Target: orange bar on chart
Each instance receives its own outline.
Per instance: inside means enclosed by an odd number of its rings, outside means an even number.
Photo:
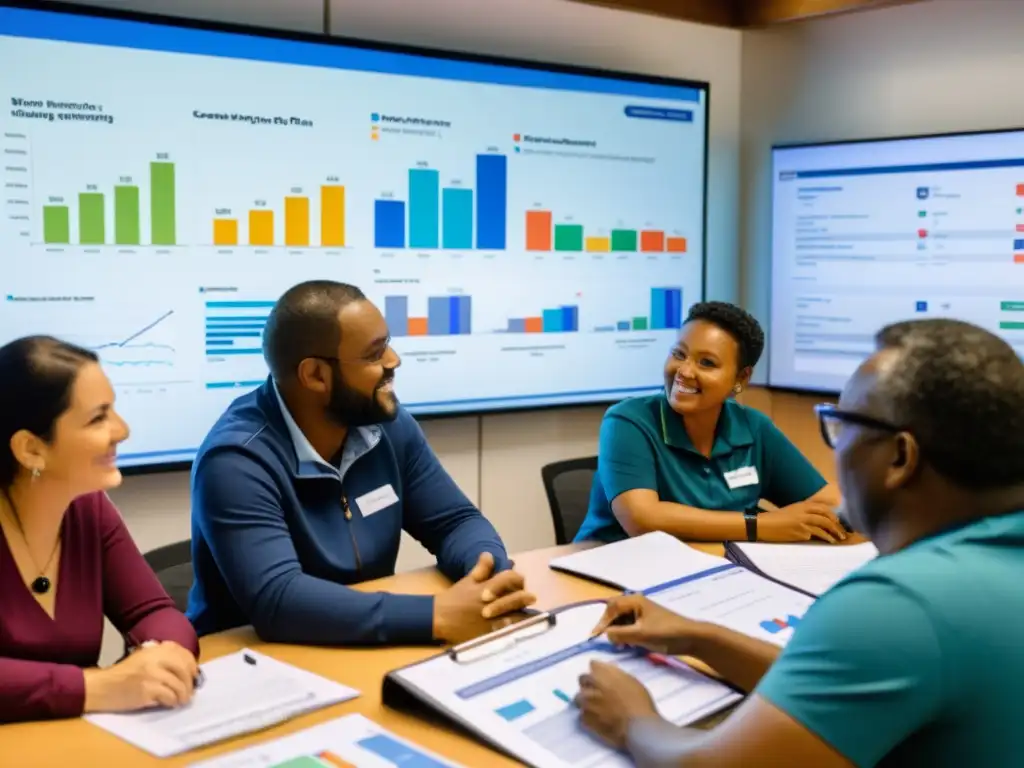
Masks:
[[[524,331],[527,333],[543,333],[543,317],[528,317],[524,319]]]
[[[251,210],[249,213],[249,244],[252,246],[274,246],[274,212],[270,210]]]
[[[684,237],[667,237],[666,250],[671,253],[687,253],[687,239]]]
[[[1014,253],[1014,263],[1024,264],[1024,253]]]
[[[640,250],[643,252],[663,252],[665,249],[665,236],[663,231],[645,230],[640,232]]]
[[[585,238],[585,250],[588,252],[609,252],[611,249],[611,241],[609,237],[602,237],[594,236]]]
[[[329,765],[333,768],[357,768],[355,765],[344,760],[335,754],[327,751],[323,751],[318,754],[317,757],[320,761]]]
[[[310,212],[309,197],[285,197],[285,245],[291,247],[308,247],[310,242],[309,236],[310,230]]]
[[[552,211],[532,210],[526,212],[526,251],[550,251],[552,247]]]
[[[217,246],[234,246],[238,244],[238,223],[237,219],[218,218],[213,220],[213,243]]]
[[[345,187],[332,185],[321,187],[321,247],[343,247],[345,243]]]
[[[428,333],[428,318],[424,317],[409,317],[407,320],[407,336],[426,336]]]

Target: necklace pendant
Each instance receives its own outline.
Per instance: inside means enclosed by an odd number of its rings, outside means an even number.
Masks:
[[[51,580],[45,576],[40,576],[31,583],[31,589],[35,594],[42,595],[48,593],[51,588]]]

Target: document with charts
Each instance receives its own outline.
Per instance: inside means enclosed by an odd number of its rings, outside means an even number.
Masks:
[[[811,596],[777,583],[731,561],[699,551],[663,532],[652,532],[641,536],[583,551],[552,561],[550,567],[613,585],[628,591],[642,592],[655,602],[684,617],[714,623],[755,638],[781,646],[786,644],[814,600]]]
[[[455,764],[387,731],[362,715],[353,714],[274,740],[256,746],[199,763],[193,764],[192,768],[396,768],[461,768]]]
[[[626,758],[582,730],[574,700],[580,675],[589,670],[592,660],[615,664],[641,680],[652,695],[661,715],[679,725],[692,724],[737,702],[742,696],[725,685],[681,664],[669,666],[657,663],[638,649],[613,647],[603,636],[591,639],[591,633],[604,612],[603,602],[578,604],[530,619],[516,627],[390,674],[385,682],[384,701],[393,704],[409,696],[459,723],[490,744],[534,768],[617,768],[632,765]]]
[[[167,757],[276,724],[305,713],[357,697],[360,692],[248,649],[201,664],[205,680],[188,705],[177,709],[157,709],[125,714],[97,714],[85,716],[87,721],[158,757]]]

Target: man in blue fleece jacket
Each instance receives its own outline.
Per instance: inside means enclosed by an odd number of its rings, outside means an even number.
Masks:
[[[200,635],[250,623],[265,641],[307,644],[406,644],[458,642],[490,631],[503,616],[520,611],[535,600],[511,566],[499,535],[444,471],[415,420],[399,406],[392,384],[400,359],[391,346],[387,325],[379,310],[354,286],[328,281],[313,281],[297,285],[284,294],[271,311],[264,330],[263,352],[272,376],[259,388],[233,401],[201,445],[192,472],[192,543],[195,577],[187,613]],[[393,574],[403,528],[436,555],[441,572],[457,583],[436,597],[353,591],[348,585]]]

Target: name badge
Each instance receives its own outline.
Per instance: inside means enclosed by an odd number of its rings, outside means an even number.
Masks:
[[[372,515],[398,502],[399,499],[391,484],[387,484],[360,496],[354,500],[356,505],[364,518]]]
[[[752,465],[723,473],[724,477],[730,490],[734,490],[739,488],[759,484],[759,477],[756,468]]]

